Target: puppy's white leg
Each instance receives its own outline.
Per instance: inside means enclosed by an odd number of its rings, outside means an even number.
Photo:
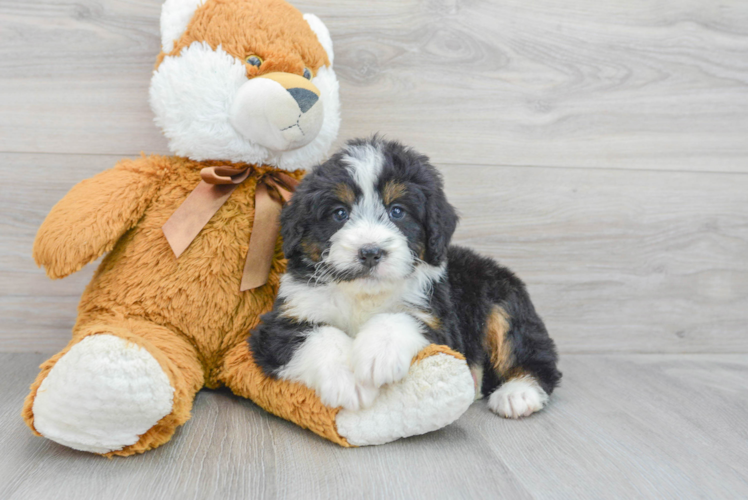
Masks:
[[[376,315],[364,324],[353,343],[352,364],[357,381],[362,384],[377,387],[401,380],[408,372],[413,357],[430,342],[421,333],[422,326],[415,318],[405,313],[388,313]]]
[[[375,387],[357,384],[350,366],[352,339],[339,329],[327,325],[312,330],[305,341],[295,352],[291,360],[278,374],[279,378],[300,382],[315,391],[325,405],[332,407],[342,407],[354,411],[370,405],[376,397],[378,391]]]
[[[549,398],[547,394],[540,386],[534,377],[527,375],[510,379],[493,392],[489,398],[488,405],[491,410],[503,417],[517,419],[522,417],[526,417],[539,410],[546,404]]]

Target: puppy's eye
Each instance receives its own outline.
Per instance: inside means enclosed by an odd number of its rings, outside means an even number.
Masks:
[[[303,77],[311,81],[312,75],[311,71],[307,68],[304,68],[303,75]]]
[[[348,219],[349,215],[347,210],[344,208],[337,208],[333,213],[333,219],[338,222],[343,222]]]
[[[263,61],[260,57],[256,55],[254,55],[247,57],[246,62],[246,63],[256,67],[260,67]]]
[[[401,206],[397,205],[391,207],[389,213],[390,218],[395,220],[402,219],[405,215],[405,211]]]

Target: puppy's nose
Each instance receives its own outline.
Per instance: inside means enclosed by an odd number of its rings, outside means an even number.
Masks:
[[[360,248],[358,254],[359,260],[362,265],[368,268],[372,268],[378,264],[384,254],[383,250],[377,246],[369,245]]]
[[[319,96],[313,92],[304,88],[291,88],[286,90],[288,91],[297,103],[302,113],[306,113],[318,100]]]

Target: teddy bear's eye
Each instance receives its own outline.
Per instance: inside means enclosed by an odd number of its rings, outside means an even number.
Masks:
[[[303,77],[311,81],[312,75],[311,71],[307,68],[304,68],[303,75]]]
[[[263,61],[260,57],[256,55],[254,55],[247,57],[246,61],[246,63],[259,68]]]

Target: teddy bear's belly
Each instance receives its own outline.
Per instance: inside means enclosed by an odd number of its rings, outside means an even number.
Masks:
[[[173,211],[174,200],[159,199],[137,226],[123,237],[102,263],[81,300],[81,313],[88,311],[93,314],[110,313],[139,317],[167,327],[188,338],[200,351],[204,359],[218,362],[229,349],[247,338],[248,332],[257,322],[260,315],[271,309],[276,292],[280,267],[284,265],[280,243],[276,249],[276,260],[268,285],[240,293],[240,285],[250,234],[249,214],[252,201],[240,187],[204,228],[179,259],[175,257],[160,228]]]

